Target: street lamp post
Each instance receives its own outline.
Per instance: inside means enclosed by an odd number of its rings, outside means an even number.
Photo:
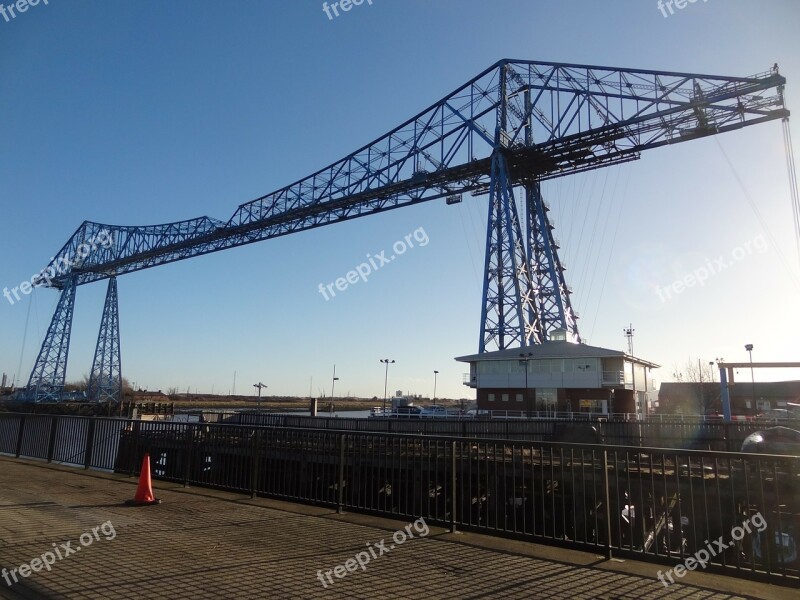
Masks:
[[[391,360],[387,358],[388,359],[380,359],[381,363],[385,364],[385,383],[384,392],[383,413],[385,414],[386,409],[386,405],[388,385],[388,372],[389,364],[395,363],[395,360]]]
[[[703,414],[705,414],[705,405],[704,394],[702,374],[702,368],[700,359],[698,357],[698,371],[699,377],[700,395],[701,409],[703,410]]]
[[[335,382],[340,379],[336,376],[336,367],[334,363],[332,382],[331,401],[332,403],[334,399],[334,394]]]
[[[754,373],[752,357],[753,344],[745,344],[745,350],[748,351],[751,367],[751,373],[752,395],[752,409],[755,415],[756,409],[755,389],[754,378]]]
[[[436,401],[436,394],[437,380],[437,376],[439,372],[438,370],[434,370],[434,386],[433,401],[434,405]]]
[[[260,406],[261,392],[262,388],[267,388],[268,386],[260,382],[256,384],[253,384],[253,388],[254,387],[258,389],[258,391],[257,410],[261,411],[260,410]]]

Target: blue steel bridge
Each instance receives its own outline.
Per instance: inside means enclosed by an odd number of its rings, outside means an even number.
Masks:
[[[76,288],[102,279],[109,282],[90,378],[89,397],[98,402],[121,400],[121,361],[116,276],[360,217],[440,199],[454,205],[466,196],[488,196],[488,217],[478,352],[543,343],[555,329],[566,330],[569,340],[580,341],[579,329],[540,184],[544,181],[639,159],[645,150],[689,141],[779,119],[783,121],[787,137],[789,112],[784,103],[785,80],[776,67],[757,75],[736,77],[518,60],[500,60],[433,105],[355,152],[285,187],[240,205],[226,221],[203,217],[159,225],[129,227],[84,221],[50,262],[37,284],[59,290],[61,296],[27,384],[19,397],[34,402],[62,400]],[[111,243],[100,245],[82,259],[78,253],[82,243],[110,234]]]

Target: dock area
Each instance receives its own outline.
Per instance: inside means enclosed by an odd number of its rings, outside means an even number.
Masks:
[[[800,590],[694,571],[666,587],[656,577],[670,567],[629,560],[607,560],[595,554],[472,533],[455,533],[423,523],[388,519],[353,513],[337,514],[335,510],[209,489],[185,488],[180,483],[154,482],[161,506],[129,507],[123,503],[133,497],[137,482],[135,478],[0,456],[0,570],[0,598],[16,599],[165,598],[423,598],[681,599],[700,598],[711,600],[800,598]]]

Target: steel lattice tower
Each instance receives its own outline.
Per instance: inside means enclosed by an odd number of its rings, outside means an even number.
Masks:
[[[533,327],[532,343],[543,343],[555,329],[565,330],[568,340],[577,342],[581,341],[577,325],[577,317],[572,307],[570,297],[571,291],[566,284],[564,276],[564,268],[557,255],[558,246],[553,236],[553,228],[547,216],[549,209],[541,194],[539,182],[525,187],[526,196],[528,261],[532,283],[535,321]]]
[[[119,402],[122,397],[122,384],[117,286],[116,277],[111,277],[109,280],[102,319],[97,342],[89,384],[88,393],[89,400],[95,402]]]
[[[59,402],[62,397],[65,380],[71,330],[74,308],[76,289],[75,278],[69,278],[61,292],[60,298],[39,353],[30,377],[27,388],[23,394],[26,399],[36,402]]]

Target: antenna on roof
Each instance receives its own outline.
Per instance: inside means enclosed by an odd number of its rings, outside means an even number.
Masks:
[[[633,354],[633,338],[635,330],[631,323],[627,328],[623,329],[625,336],[628,341],[628,354],[632,356]]]

